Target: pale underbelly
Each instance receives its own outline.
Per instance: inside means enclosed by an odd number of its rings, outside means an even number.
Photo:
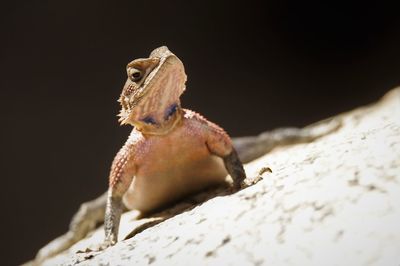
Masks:
[[[221,158],[212,155],[200,161],[191,162],[179,167],[168,169],[162,169],[158,172],[146,173],[146,175],[141,175],[139,170],[134,178],[128,190],[124,195],[123,202],[128,209],[135,209],[144,212],[155,210],[170,203],[178,200],[188,195],[202,190],[208,187],[219,184],[224,182],[227,175],[227,173]]]

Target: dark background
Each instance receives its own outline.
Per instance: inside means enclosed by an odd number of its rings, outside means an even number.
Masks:
[[[66,230],[71,217],[81,202],[91,199],[106,190],[109,167],[113,157],[129,133],[130,127],[119,127],[116,116],[120,107],[116,101],[126,78],[125,67],[130,60],[139,57],[147,57],[151,50],[161,45],[166,45],[181,58],[185,65],[188,76],[187,90],[182,100],[184,106],[197,111],[225,128],[232,136],[247,135],[280,126],[301,126],[376,100],[388,90],[399,85],[400,49],[400,23],[396,8],[387,2],[318,1],[314,2],[291,0],[223,2],[153,1],[21,1],[1,6],[0,77],[1,176],[2,180],[1,207],[2,265],[11,265],[21,263],[33,257],[37,249]]]

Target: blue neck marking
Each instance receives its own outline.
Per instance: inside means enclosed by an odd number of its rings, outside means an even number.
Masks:
[[[176,113],[176,112],[178,108],[178,104],[175,103],[171,105],[166,109],[164,116],[164,119],[167,120]],[[140,120],[143,122],[147,124],[153,125],[157,125],[157,123],[155,119],[151,116],[147,116]]]
[[[164,119],[167,120],[173,115],[174,115],[177,110],[178,106],[176,103],[174,104],[173,104],[167,108],[165,112]]]
[[[157,124],[155,120],[150,116],[148,116],[140,120],[147,124],[151,124],[153,125]]]

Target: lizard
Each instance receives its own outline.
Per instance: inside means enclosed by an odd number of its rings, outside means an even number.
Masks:
[[[69,231],[39,250],[35,262],[40,262],[65,250],[84,237],[100,223],[104,221],[105,238],[100,248],[103,249],[116,244],[120,219],[122,211],[135,209],[143,213],[147,213],[177,201],[188,195],[225,182],[228,174],[232,177],[232,191],[237,191],[249,185],[242,162],[246,163],[266,153],[277,146],[311,141],[337,129],[341,123],[322,123],[323,127],[314,125],[303,128],[280,128],[253,136],[231,139],[223,129],[197,113],[181,107],[180,96],[185,91],[187,78],[182,61],[164,45],[152,51],[149,57],[136,59],[130,62],[126,67],[127,79],[118,100],[121,106],[119,121],[122,125],[132,125],[133,129],[125,143],[113,160],[109,177],[109,189],[97,199],[82,204],[70,223]]]

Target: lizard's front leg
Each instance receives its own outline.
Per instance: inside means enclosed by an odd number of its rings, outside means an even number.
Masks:
[[[244,181],[246,178],[246,174],[243,167],[242,162],[241,162],[235,149],[232,146],[232,151],[227,155],[223,157],[224,163],[227,170],[233,180],[233,186],[235,190],[239,190],[239,189],[244,187],[245,185]]]
[[[233,187],[236,191],[246,186],[244,182],[246,178],[246,174],[241,161],[239,158],[230,138],[222,129],[213,123],[208,123],[208,129],[206,132],[206,144],[210,153],[220,157],[223,159],[225,167],[228,173],[231,177],[233,181]]]
[[[134,177],[136,170],[133,158],[134,157],[133,150],[135,148],[130,145],[125,145],[116,156],[112,165],[109,181],[109,188],[107,196],[107,201],[104,220],[105,240],[101,247],[102,249],[115,244],[118,240],[118,233],[120,220],[124,207],[122,200],[125,193],[128,189]]]
[[[113,195],[113,190],[114,189],[110,188],[108,194],[105,216],[104,226],[105,234],[105,239],[102,247],[105,248],[109,246],[114,245],[118,240],[118,234],[120,219],[123,209],[122,197],[119,195]]]

